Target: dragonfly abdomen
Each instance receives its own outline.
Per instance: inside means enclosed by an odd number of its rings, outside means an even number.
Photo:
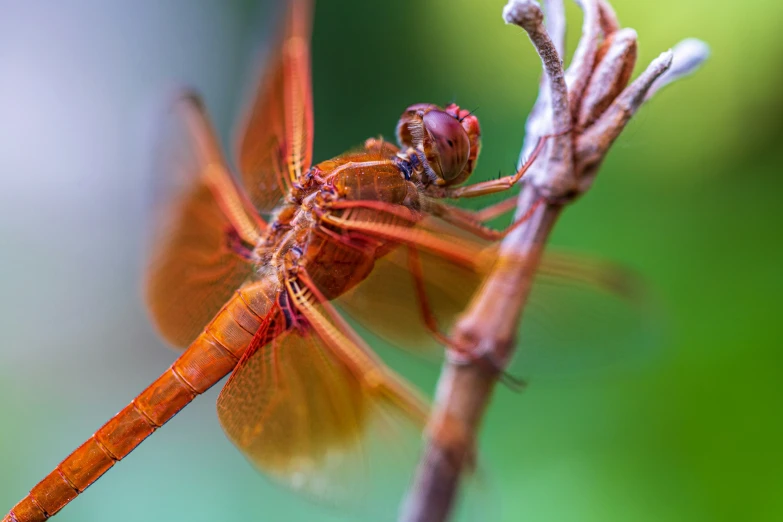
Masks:
[[[53,516],[182,409],[198,395],[206,391],[230,372],[253,341],[267,312],[272,309],[278,283],[270,277],[247,285],[238,291],[180,357],[153,383],[61,463],[3,518],[3,522],[42,522]]]

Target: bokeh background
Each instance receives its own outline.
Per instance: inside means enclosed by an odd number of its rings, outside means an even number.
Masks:
[[[739,4],[703,0],[613,1],[622,23],[639,31],[639,68],[683,37],[699,37],[710,43],[714,56],[699,74],[662,91],[634,120],[613,149],[591,194],[567,211],[552,242],[626,263],[642,273],[667,311],[655,351],[628,364],[600,365],[538,379],[521,395],[500,388],[488,414],[481,441],[483,506],[477,519],[512,521],[773,521],[783,519],[783,458],[781,294],[781,184],[783,103],[780,96],[783,5],[767,0]],[[231,1],[106,2],[78,0],[67,2],[0,2],[0,359],[0,510],[4,513],[65,456],[166,368],[175,357],[153,333],[139,291],[149,207],[150,162],[156,118],[171,87],[185,83],[199,88],[224,139],[228,140],[259,50],[279,21],[277,2]],[[325,159],[380,133],[391,137],[398,113],[410,103],[451,101],[479,110],[485,145],[478,167],[483,178],[510,171],[520,148],[524,118],[537,93],[538,60],[522,31],[501,23],[503,1],[401,0],[393,2],[322,0],[316,10],[313,46],[317,159]],[[214,414],[215,389],[195,402],[63,512],[57,521],[122,520],[343,520],[347,515],[308,502],[257,475],[223,435]],[[431,391],[438,369],[411,362],[408,375]],[[573,50],[581,22],[579,10],[569,4],[569,48]]]

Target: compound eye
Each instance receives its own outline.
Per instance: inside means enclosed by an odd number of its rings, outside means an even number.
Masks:
[[[460,174],[468,161],[470,150],[470,143],[468,135],[455,117],[441,110],[429,110],[423,117],[423,124],[431,139],[433,150],[427,152],[427,156],[431,166],[439,169],[438,174],[446,181],[452,180]]]

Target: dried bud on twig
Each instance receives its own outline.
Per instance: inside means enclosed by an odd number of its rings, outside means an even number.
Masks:
[[[627,85],[636,62],[637,48],[637,35],[633,29],[622,29],[611,34],[605,39],[598,52],[597,63],[584,94],[577,120],[577,129],[583,129],[591,125],[600,116]]]
[[[700,67],[709,55],[709,47],[703,42],[697,39],[690,38],[684,40],[679,43],[672,49],[674,56],[672,64],[668,70],[656,80],[646,95],[645,100],[650,98],[652,95],[665,86],[681,78],[691,74]]]

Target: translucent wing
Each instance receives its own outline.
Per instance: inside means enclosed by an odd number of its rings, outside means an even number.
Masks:
[[[570,374],[613,367],[627,368],[648,362],[661,346],[662,320],[652,295],[637,274],[618,264],[584,256],[562,253],[552,253],[547,256],[532,290],[519,335],[519,346],[510,370],[517,375],[534,379],[566,376]]]
[[[154,322],[167,341],[176,346],[187,346],[253,270],[252,250],[258,242],[263,223],[233,181],[226,167],[216,139],[198,96],[184,91],[177,99],[167,120],[155,178],[155,214],[151,224],[152,250],[146,277],[145,294]]]
[[[293,182],[310,167],[312,159],[313,124],[310,62],[311,0],[289,0],[283,36],[276,51],[272,54],[266,75],[253,96],[247,118],[238,137],[238,165],[251,200],[260,212],[267,212],[274,208]]]
[[[643,286],[635,274],[615,264],[564,253],[549,253],[542,260],[524,317],[518,354],[511,371],[518,369],[525,375],[559,374],[564,370],[602,365],[622,360],[651,346],[649,318]],[[395,346],[433,359],[442,356],[443,348],[431,334],[424,321],[406,247],[400,247],[377,262],[367,279],[336,301],[337,306],[371,332],[385,339]],[[479,287],[487,272],[481,265],[468,267],[424,251],[418,251],[426,296],[440,332],[447,333]],[[475,251],[474,258],[486,256],[486,252]]]
[[[385,489],[388,497],[390,487],[373,487],[374,483],[389,486],[396,474],[401,487],[391,495],[391,506],[397,503],[412,469],[425,410],[418,402],[371,385],[364,374],[358,371],[362,351],[341,332],[339,326],[327,320],[315,304],[304,304],[300,295],[301,312],[286,312],[287,317],[298,317],[289,328],[278,326],[272,342],[264,346],[256,346],[246,354],[222,391],[218,400],[218,415],[227,435],[256,467],[287,486],[329,503],[377,511],[379,499],[375,495]],[[399,465],[406,457],[411,462],[407,469]],[[382,376],[388,371],[378,363]]]

